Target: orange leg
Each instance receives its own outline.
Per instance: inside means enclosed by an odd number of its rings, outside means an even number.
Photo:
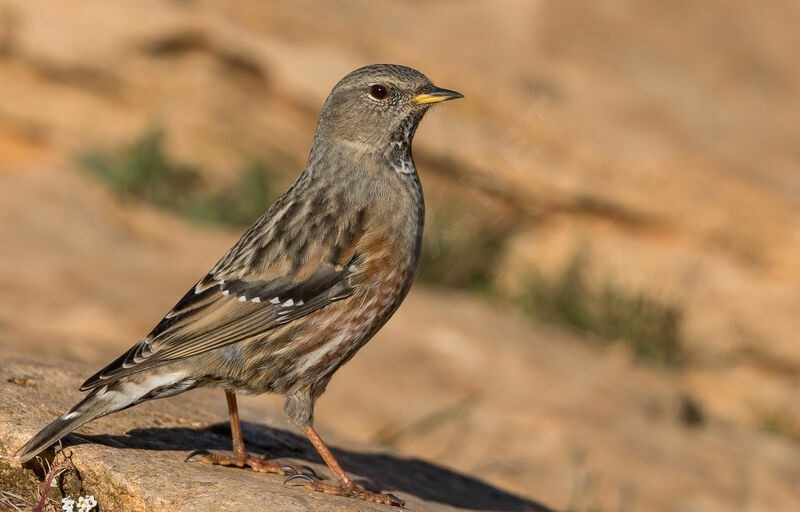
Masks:
[[[245,448],[235,393],[225,390],[226,397],[230,419],[233,455],[224,455],[211,453],[203,451],[194,451],[187,457],[186,461],[196,458],[202,462],[210,465],[233,466],[242,468],[248,467],[257,472],[274,473],[281,475],[304,475],[310,477],[316,477],[312,469],[305,466],[289,465],[265,458],[249,454]]]
[[[285,483],[292,485],[301,485],[307,489],[332,494],[358,498],[366,501],[402,507],[406,504],[403,500],[391,494],[375,493],[364,489],[356,484],[345,472],[331,451],[311,425],[307,425],[301,428],[335,476],[339,483],[338,486],[324,483],[302,474],[293,475],[286,479]]]

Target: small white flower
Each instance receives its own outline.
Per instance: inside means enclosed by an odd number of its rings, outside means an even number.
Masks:
[[[97,502],[93,495],[89,495],[87,496],[83,496],[79,497],[78,502],[78,512],[88,512],[97,506]]]
[[[61,501],[61,508],[62,512],[73,512],[74,510],[75,500],[70,497],[64,497]]]

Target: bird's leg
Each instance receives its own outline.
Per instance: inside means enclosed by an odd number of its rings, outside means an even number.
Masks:
[[[300,427],[338,480],[339,486],[328,484],[301,474],[291,476],[284,482],[291,485],[300,485],[310,490],[344,496],[353,497],[367,501],[401,507],[406,504],[403,500],[391,494],[376,493],[366,490],[354,482],[346,473],[336,459],[331,451],[315,430],[311,424]]]
[[[235,393],[231,391],[225,390],[226,397],[230,419],[233,455],[224,455],[201,451],[192,452],[186,460],[197,458],[202,462],[210,465],[233,466],[242,468],[248,467],[257,472],[275,473],[286,476],[293,475],[302,475],[317,478],[312,469],[306,466],[283,464],[262,456],[255,456],[248,453],[245,447]]]
[[[230,425],[232,441],[232,445],[234,457],[242,459],[247,457],[240,420],[238,412],[238,407],[235,393],[227,390],[225,391],[230,421]]]

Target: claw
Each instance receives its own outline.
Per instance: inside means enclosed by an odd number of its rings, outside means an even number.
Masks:
[[[296,467],[298,467],[303,475],[310,477],[317,480],[321,480],[322,478],[318,475],[316,473],[311,467],[304,465],[300,465]]]
[[[211,455],[209,454],[211,453],[204,449],[196,449],[189,453],[185,459],[184,458],[184,463],[190,462],[192,458],[193,458],[199,455]]]
[[[286,475],[290,476],[294,476],[298,474],[297,470],[292,466],[284,465],[280,467],[281,471]]]
[[[303,475],[311,478],[316,480],[320,480],[320,478],[311,467],[303,465],[281,465],[280,468],[284,475],[292,476],[297,475]]]
[[[294,474],[288,477],[283,481],[284,485],[295,486],[299,487],[314,486],[315,480],[307,475],[303,474]]]
[[[402,508],[400,509],[405,508],[405,501],[398,497],[392,494],[388,493],[384,494],[384,495],[390,503],[389,504],[389,505],[396,506]]]

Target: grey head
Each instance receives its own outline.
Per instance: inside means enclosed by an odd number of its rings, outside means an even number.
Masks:
[[[460,93],[435,86],[426,76],[414,69],[399,65],[377,64],[360,68],[350,73],[340,80],[330,93],[320,115],[314,146],[323,145],[343,146],[353,156],[359,157],[358,153],[383,155],[394,167],[406,159],[410,160],[410,145],[417,127],[425,113],[433,104],[463,97]]]

